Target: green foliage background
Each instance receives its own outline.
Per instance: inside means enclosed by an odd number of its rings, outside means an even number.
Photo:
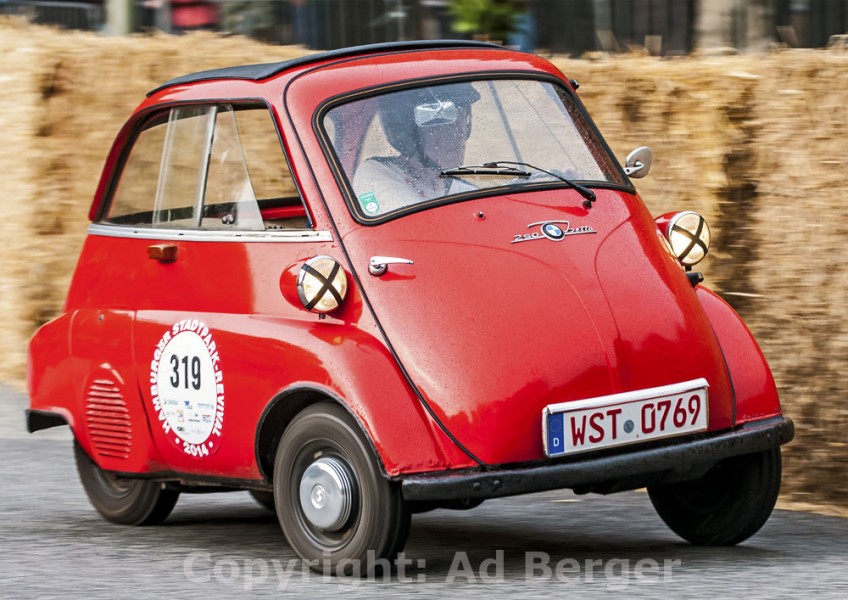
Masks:
[[[451,13],[454,17],[454,30],[461,33],[481,34],[494,41],[505,41],[511,29],[516,11],[512,0],[451,0],[450,7]]]

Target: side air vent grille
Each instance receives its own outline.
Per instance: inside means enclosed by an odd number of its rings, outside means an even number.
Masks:
[[[132,442],[132,429],[129,411],[120,389],[113,381],[105,379],[96,379],[90,384],[86,398],[86,422],[95,452],[102,457],[125,459],[129,458]]]

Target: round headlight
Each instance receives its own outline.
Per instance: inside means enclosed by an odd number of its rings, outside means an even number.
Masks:
[[[710,230],[704,218],[699,214],[693,211],[683,211],[673,216],[669,222],[666,231],[668,239],[674,254],[683,265],[688,267],[696,264],[703,260],[707,254],[710,243]]]
[[[347,291],[347,281],[345,271],[336,260],[328,256],[316,256],[306,261],[299,271],[297,279],[297,289],[300,300],[306,309],[318,313],[328,313],[338,308],[344,299]]]

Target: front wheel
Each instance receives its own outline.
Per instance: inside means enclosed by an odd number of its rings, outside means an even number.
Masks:
[[[670,529],[682,538],[695,545],[728,546],[738,544],[755,534],[767,521],[772,512],[779,493],[782,467],[780,448],[774,448],[760,452],[731,458],[718,463],[703,476],[697,480],[647,488],[650,498],[657,513]]]
[[[80,480],[91,503],[104,518],[115,523],[131,525],[150,525],[159,524],[167,518],[176,504],[179,493],[171,490],[163,489],[162,485],[153,481],[118,477],[101,469],[75,441],[74,452]]]
[[[385,479],[382,475],[371,447],[355,421],[342,407],[329,403],[320,403],[309,407],[296,416],[285,432],[279,445],[274,466],[274,484],[277,512],[285,536],[296,553],[314,570],[342,575],[367,574],[390,563],[405,544],[410,524],[410,512],[398,485]]]

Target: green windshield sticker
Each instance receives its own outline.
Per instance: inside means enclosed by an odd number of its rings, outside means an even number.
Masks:
[[[361,204],[364,211],[369,214],[374,214],[379,212],[380,208],[376,198],[376,195],[372,192],[368,192],[359,196],[359,200]]]

